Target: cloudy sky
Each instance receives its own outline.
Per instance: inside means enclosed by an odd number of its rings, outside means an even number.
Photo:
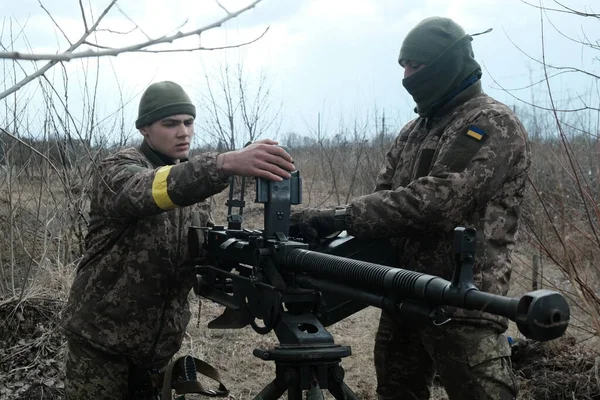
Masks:
[[[235,65],[242,59],[244,74],[251,88],[263,71],[271,91],[272,111],[281,107],[280,120],[265,136],[271,138],[292,130],[304,134],[314,129],[319,113],[325,127],[333,131],[341,122],[364,119],[383,109],[392,125],[399,126],[414,117],[412,100],[401,85],[403,71],[396,62],[403,37],[420,20],[433,15],[451,17],[461,24],[469,34],[493,28],[493,32],[474,38],[473,45],[476,57],[484,69],[483,86],[485,91],[508,104],[520,104],[513,96],[546,104],[548,100],[545,84],[534,86],[534,91],[527,87],[543,78],[544,70],[536,60],[542,59],[542,17],[547,64],[580,68],[599,74],[599,50],[586,49],[572,39],[600,41],[600,20],[556,12],[541,14],[538,9],[519,0],[263,0],[257,7],[219,28],[202,35],[202,46],[233,45],[257,38],[268,26],[268,32],[258,41],[242,48],[223,51],[153,54],[125,54],[96,61],[72,61],[46,75],[55,83],[62,83],[65,72],[71,81],[70,108],[75,111],[81,104],[86,72],[90,83],[99,64],[98,110],[101,115],[108,115],[119,108],[120,92],[127,103],[125,110],[126,125],[133,133],[139,95],[149,83],[161,80],[173,80],[183,85],[198,103],[206,92],[206,73],[214,79],[218,65]],[[171,33],[196,29],[225,16],[214,0],[119,0],[100,27],[104,29],[93,39],[107,46],[121,46]],[[0,7],[4,12],[1,41],[5,48],[25,52],[51,53],[66,49],[68,45],[57,25],[72,42],[79,38],[84,28],[78,2],[74,0],[41,0],[53,19],[44,11],[37,0],[0,0]],[[576,108],[585,104],[598,107],[598,88],[591,83],[595,81],[580,74],[563,74],[552,80],[552,89],[560,106]],[[600,12],[598,0],[563,0],[562,4],[581,11]],[[19,92],[19,99],[35,104],[40,97],[40,85],[33,82]],[[108,4],[109,0],[90,0],[85,9],[88,20],[95,19]],[[249,0],[221,0],[221,4],[232,11],[250,4]],[[16,68],[17,79],[34,69],[33,62],[21,62]],[[184,47],[198,45],[198,36],[163,48]],[[10,86],[11,80],[5,76],[15,64],[3,61],[4,89]],[[540,3],[548,7],[561,8],[554,1],[544,0]],[[114,31],[131,31],[134,22],[139,27],[127,36]],[[539,6],[540,0],[530,0]]]

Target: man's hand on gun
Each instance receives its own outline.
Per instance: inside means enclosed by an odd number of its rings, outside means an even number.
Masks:
[[[241,176],[262,178],[274,181],[280,181],[291,177],[290,172],[295,170],[292,157],[282,148],[277,146],[278,142],[268,139],[264,139],[253,143],[239,150],[233,151],[221,154],[217,158],[217,168],[226,176],[236,175]]]
[[[292,213],[290,219],[290,226],[289,233],[291,237],[300,237],[310,244],[318,244],[319,240],[328,236],[336,232],[344,229],[343,220],[339,217],[336,224],[335,209],[322,209],[306,208]]]

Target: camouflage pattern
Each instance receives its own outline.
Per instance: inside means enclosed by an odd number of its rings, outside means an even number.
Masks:
[[[120,400],[128,398],[128,384],[129,368],[127,360],[122,356],[107,354],[68,339],[65,360],[65,392],[67,400],[110,399]]]
[[[195,279],[192,266],[186,265],[188,228],[191,224],[205,226],[211,222],[210,208],[205,199],[227,187],[227,182],[219,173],[216,166],[216,153],[202,154],[175,165],[169,165],[144,143],[140,148],[125,148],[100,163],[90,195],[91,199],[90,212],[91,220],[86,240],[86,252],[78,267],[66,308],[63,314],[62,325],[67,336],[107,353],[126,357],[132,363],[147,367],[165,364],[179,350],[190,315],[187,298]]]
[[[123,356],[108,354],[73,340],[68,340],[66,349],[65,366],[65,384],[66,398],[70,400],[109,399],[155,400],[160,399],[161,379],[158,368],[149,370],[139,368],[130,362]]]
[[[358,237],[389,238],[397,250],[397,266],[450,279],[455,262],[452,246],[453,231],[456,226],[474,227],[477,231],[477,246],[474,273],[475,284],[483,291],[503,295],[507,293],[511,271],[511,256],[515,243],[522,200],[530,162],[530,151],[526,131],[513,112],[481,91],[481,83],[477,82],[462,92],[439,110],[432,118],[418,118],[404,127],[386,155],[386,162],[379,175],[374,193],[354,199],[347,208],[346,223],[349,233]],[[506,339],[501,333],[507,329],[507,320],[484,312],[448,309],[453,321],[440,327],[432,326],[413,327],[411,323],[394,322],[383,312],[375,347],[375,360],[378,382],[378,393],[381,399],[428,399],[434,371],[438,372],[451,399],[514,399],[517,391],[509,360],[510,349]]]
[[[530,161],[530,152],[526,131],[513,112],[481,91],[481,83],[477,82],[462,92],[440,110],[434,118],[418,118],[404,127],[386,155],[386,162],[378,176],[374,193],[356,198],[348,205],[346,220],[348,232],[358,237],[389,238],[398,249],[398,266],[451,279],[454,262],[452,245],[453,229],[458,226],[474,227],[477,231],[477,249],[474,276],[476,285],[480,290],[497,294],[507,294],[511,270],[511,256],[515,243],[522,200]],[[486,313],[454,310],[454,317],[470,321],[484,318],[501,325],[497,329],[506,330],[506,320]],[[483,133],[481,141],[466,134],[473,129]]]
[[[386,315],[382,314],[375,344],[375,364],[378,382],[377,391],[380,400],[424,400],[430,398],[430,389],[436,371],[450,399],[505,400],[515,399],[518,391],[516,379],[511,370],[510,359],[510,347],[506,337],[489,328],[453,322],[440,326],[430,325],[419,327],[409,323],[399,324]]]
[[[299,211],[291,212],[290,219],[289,235],[292,237],[302,237],[306,243],[315,244],[319,242],[319,239],[330,235],[336,231],[344,230],[344,226],[336,226],[336,223],[344,223],[343,217],[339,219],[335,217],[335,210],[323,209],[306,208]]]

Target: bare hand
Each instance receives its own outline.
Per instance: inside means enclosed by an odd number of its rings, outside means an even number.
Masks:
[[[234,175],[264,178],[275,181],[280,181],[291,177],[289,171],[295,171],[292,157],[282,148],[277,146],[278,142],[269,139],[265,139],[253,143],[243,149],[220,154],[217,160],[217,164],[222,170],[224,174],[229,176]]]

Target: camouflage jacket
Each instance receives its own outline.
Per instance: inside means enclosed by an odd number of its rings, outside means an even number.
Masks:
[[[135,364],[152,366],[164,364],[179,350],[190,315],[187,298],[195,278],[192,267],[183,265],[187,255],[187,231],[192,222],[205,226],[210,220],[210,209],[206,199],[224,189],[228,184],[218,173],[216,166],[216,154],[210,153],[200,155],[175,165],[168,165],[144,143],[140,148],[127,148],[103,160],[98,167],[90,195],[91,199],[90,212],[91,220],[86,240],[86,253],[79,264],[62,321],[67,336],[107,352],[126,356]]]
[[[398,250],[399,266],[405,268],[450,279],[454,263],[452,244],[453,231],[456,226],[474,227],[477,231],[477,246],[474,276],[477,287],[481,290],[497,294],[506,294],[511,273],[511,254],[515,243],[522,200],[530,162],[530,150],[526,131],[514,113],[505,105],[493,99],[481,91],[481,83],[477,82],[459,94],[430,119],[420,117],[405,126],[387,153],[385,164],[378,176],[374,193],[356,198],[349,204],[346,218],[349,234],[359,237],[390,238]],[[482,317],[500,323],[500,329],[506,328],[506,321],[486,313],[455,311],[455,317],[478,320]]]

